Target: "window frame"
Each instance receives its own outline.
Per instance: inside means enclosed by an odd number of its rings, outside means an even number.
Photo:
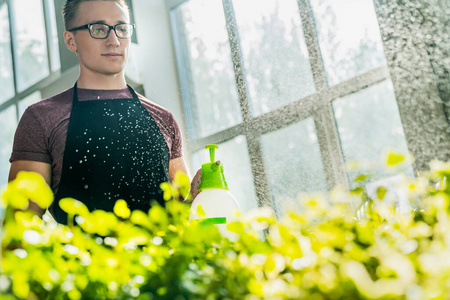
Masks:
[[[240,49],[236,20],[235,21],[231,0],[223,0],[224,10],[231,49],[238,49],[232,57],[243,120],[240,124],[206,137],[194,140],[188,140],[188,147],[192,152],[202,149],[203,145],[214,142],[220,143],[241,134],[245,136],[247,140],[249,154],[251,162],[259,162],[251,166],[259,204],[268,202],[270,195],[267,178],[264,168],[261,148],[260,135],[284,127],[312,116],[315,123],[323,164],[332,168],[325,168],[328,189],[332,188],[338,184],[342,184],[348,187],[347,177],[343,161],[343,157],[339,142],[336,125],[331,107],[331,103],[334,99],[345,96],[366,87],[377,83],[389,77],[387,66],[378,68],[340,83],[331,87],[327,85],[317,37],[311,7],[306,0],[298,0],[299,9],[312,69],[316,93],[257,117],[251,118],[245,80],[245,72]],[[185,2],[185,1],[168,0],[169,10]],[[186,85],[184,74],[179,74],[181,85]],[[175,45],[179,50],[178,39],[174,31],[174,39]],[[185,69],[179,66],[180,73]],[[180,58],[178,54],[178,61],[180,65]]]
[[[51,56],[53,52],[51,45],[52,33],[51,24],[51,20],[49,20],[49,0],[40,0],[42,4],[44,23],[44,27],[46,36],[47,56],[47,60],[49,71],[49,75],[45,77],[41,80],[20,92],[18,90],[16,63],[16,39],[14,34],[15,30],[14,17],[14,8],[12,4],[12,0],[0,0],[0,5],[7,4],[9,28],[12,63],[14,90],[14,96],[0,104],[0,111],[6,110],[9,106],[14,105],[16,106],[16,112],[17,120],[19,117],[19,109],[18,107],[20,100],[25,98],[38,90],[41,90],[60,77],[61,73],[59,68],[55,68],[52,64]]]
[[[51,0],[40,0],[42,4],[43,22],[46,40],[47,54],[47,61],[49,73],[39,81],[19,92],[18,85],[18,78],[16,58],[17,41],[15,36],[14,7],[12,4],[12,0],[0,0],[0,5],[5,5],[7,6],[10,41],[10,51],[12,60],[11,65],[12,69],[13,89],[14,95],[0,104],[0,113],[7,111],[9,109],[15,110],[15,116],[16,124],[18,124],[21,116],[19,106],[22,100],[25,99],[36,92],[41,91],[61,77],[61,66],[52,62],[52,55],[54,55],[57,50],[59,55],[59,49],[53,48],[52,42],[54,30],[59,30],[56,28],[52,28],[53,24],[50,18],[52,15],[50,11]],[[9,169],[8,164],[3,164],[3,167]],[[7,142],[10,142],[12,147],[13,140]],[[61,58],[58,55],[59,62]]]
[[[404,22],[388,15],[403,7],[393,7],[389,1],[374,0],[375,11],[380,29],[387,64],[351,78],[332,86],[328,86],[311,6],[308,0],[297,0],[316,91],[315,93],[259,116],[253,118],[250,113],[244,67],[236,22],[233,11],[232,0],[222,0],[231,50],[238,49],[238,51],[233,51],[232,58],[241,111],[243,120],[240,124],[205,137],[193,140],[189,136],[185,144],[189,152],[201,151],[206,144],[225,142],[239,135],[246,136],[253,178],[259,206],[265,203],[272,203],[270,190],[264,164],[260,137],[264,134],[303,120],[309,117],[313,117],[316,129],[323,165],[328,166],[324,170],[329,190],[339,185],[349,188],[349,184],[335,119],[332,108],[333,101],[388,79],[392,81],[408,149],[415,159],[413,165],[414,173],[428,169],[428,162],[435,158],[449,160],[450,138],[443,140],[436,146],[435,141],[440,141],[439,136],[449,136],[448,123],[443,108],[437,105],[430,107],[428,99],[437,102],[442,101],[436,91],[426,86],[422,86],[414,90],[425,89],[426,99],[413,95],[417,111],[412,110],[410,102],[411,94],[404,90],[405,85],[412,88],[413,76],[418,74],[428,82],[436,83],[428,57],[423,51],[417,56],[412,55],[406,70],[418,70],[413,74],[406,74],[409,81],[405,81],[405,76],[397,66],[394,51],[389,51],[398,40],[409,36],[409,31],[404,29],[394,40],[388,28],[398,28],[392,22]],[[179,81],[182,91],[188,91],[183,60],[180,55],[180,46],[172,10],[188,0],[166,0],[172,27],[172,35],[178,66]],[[418,112],[435,115],[441,130],[437,130],[430,124],[424,124],[417,119]],[[186,115],[189,111],[186,92],[182,96]],[[415,53],[414,42],[405,50]],[[418,66],[424,66],[421,70]]]

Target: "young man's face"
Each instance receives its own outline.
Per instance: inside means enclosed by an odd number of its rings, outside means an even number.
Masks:
[[[72,32],[74,46],[68,48],[76,52],[80,63],[81,71],[93,75],[115,75],[123,72],[128,55],[130,44],[130,39],[119,39],[113,30],[110,31],[109,36],[105,39],[95,39],[90,36],[88,29]],[[98,23],[104,23],[111,26],[121,23],[129,23],[129,17],[127,11],[114,1],[89,1],[87,2],[82,2],[79,7],[73,28],[87,24]]]

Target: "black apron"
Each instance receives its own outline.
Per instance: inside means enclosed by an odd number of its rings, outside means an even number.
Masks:
[[[132,87],[128,87],[134,98],[130,99],[117,99],[78,101],[77,86],[75,82],[72,108],[69,123],[63,162],[61,179],[52,208],[53,214],[57,222],[67,224],[67,215],[58,205],[60,198],[71,197],[84,203],[90,211],[98,209],[112,211],[116,200],[123,199],[128,203],[128,207],[132,210],[138,209],[148,211],[151,200],[156,200],[164,206],[163,192],[160,188],[160,183],[168,181],[169,151],[166,141],[154,119],[140,101]]]

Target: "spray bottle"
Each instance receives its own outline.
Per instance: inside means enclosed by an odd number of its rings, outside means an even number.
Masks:
[[[215,150],[219,148],[216,144],[209,144],[204,148],[209,149],[210,155],[210,162],[202,164],[202,174],[199,189],[199,193],[192,203],[190,210],[190,215],[189,220],[194,220],[201,219],[202,223],[218,224],[219,229],[222,233],[226,232],[226,224],[234,219],[236,211],[241,211],[238,203],[234,196],[230,193],[224,175],[223,166],[220,161],[215,162]]]

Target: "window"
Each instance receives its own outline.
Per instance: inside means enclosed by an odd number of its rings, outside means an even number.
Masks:
[[[20,119],[27,108],[29,106],[35,103],[36,103],[42,99],[41,94],[39,91],[37,91],[20,100],[18,105],[19,111],[19,119]]]
[[[0,65],[1,71],[0,76],[0,88],[2,92],[0,95],[0,103],[3,103],[14,95],[14,83],[12,59],[11,48],[10,25],[8,21],[9,20],[8,7],[6,3],[2,3],[0,6],[0,32],[1,30],[0,39],[0,49],[1,53],[0,58]]]
[[[246,0],[244,1],[234,1],[233,3],[239,37],[247,87],[251,115],[256,116],[265,113],[314,93],[315,89],[308,53],[300,20],[298,6],[295,1],[270,1]]]
[[[186,108],[189,112],[190,117],[188,118],[190,134],[193,138],[199,138],[207,136],[242,122],[237,88],[234,82],[233,65],[226,27],[226,21],[220,1],[189,1],[184,4],[174,11],[179,24],[176,28],[179,34],[179,43],[182,48],[180,62],[185,73],[186,101]]]
[[[348,171],[349,182],[353,188],[355,185],[355,178],[362,173],[365,175],[372,176],[374,180],[384,178],[393,175],[388,173],[383,163],[389,151],[407,156],[408,151],[391,81],[387,79],[385,80],[352,94],[337,99],[332,102],[333,109],[345,162],[350,165],[359,166],[358,170],[354,168]],[[408,165],[401,172],[414,177],[412,166]]]
[[[0,126],[2,129],[0,132],[0,158],[2,162],[7,162],[8,162],[11,154],[13,137],[17,124],[17,118],[15,106],[11,106],[6,109],[0,112]],[[7,183],[9,168],[1,167],[0,170],[0,185],[3,186]],[[10,164],[2,164],[2,166]]]
[[[308,118],[295,124],[273,131],[262,136],[263,155],[271,193],[274,199],[274,204],[278,212],[283,213],[289,206],[295,204],[298,196],[305,193],[326,192],[327,190],[326,180],[316,132],[313,118]]]
[[[410,176],[425,169],[430,159],[449,159],[449,127],[436,86],[435,65],[430,66],[430,61],[435,62],[440,58],[429,58],[419,44],[436,26],[424,26],[418,19],[433,16],[428,6],[386,3],[374,5],[370,0],[168,0],[184,105],[189,129],[188,148],[196,153],[210,143],[219,143],[218,157],[226,155],[229,164],[239,160],[238,168],[225,169],[227,178],[244,174],[251,176],[258,205],[271,205],[281,212],[297,204],[297,196],[303,193],[325,192],[339,184],[355,188],[354,180],[360,173],[371,173],[373,182],[395,176],[383,167],[382,159],[389,150],[404,154],[413,153],[414,164],[406,164],[401,171]],[[248,196],[240,196],[241,206],[252,207],[254,200]],[[198,155],[194,154],[192,170],[196,170],[200,165]],[[239,147],[228,148],[237,140],[243,141]],[[358,168],[351,168],[355,161],[359,161]]]
[[[322,57],[328,85],[333,85],[369,71],[378,67],[386,65],[381,38],[373,5],[373,1],[345,0],[336,1],[330,0],[320,0],[316,1],[310,1],[312,8]]]
[[[30,86],[40,80],[49,75],[48,51],[47,47],[45,31],[42,0],[14,0],[12,8],[14,14],[13,25],[14,23],[13,38],[15,45],[14,51],[16,63],[16,68],[15,72],[17,80],[17,87],[19,92]]]
[[[9,170],[9,160],[12,148],[13,137],[18,120],[27,106],[40,100],[41,96],[39,90],[59,74],[60,62],[55,16],[54,2],[50,0],[0,0],[0,87],[1,91],[0,100],[1,129],[0,146],[0,185],[6,184]]]

